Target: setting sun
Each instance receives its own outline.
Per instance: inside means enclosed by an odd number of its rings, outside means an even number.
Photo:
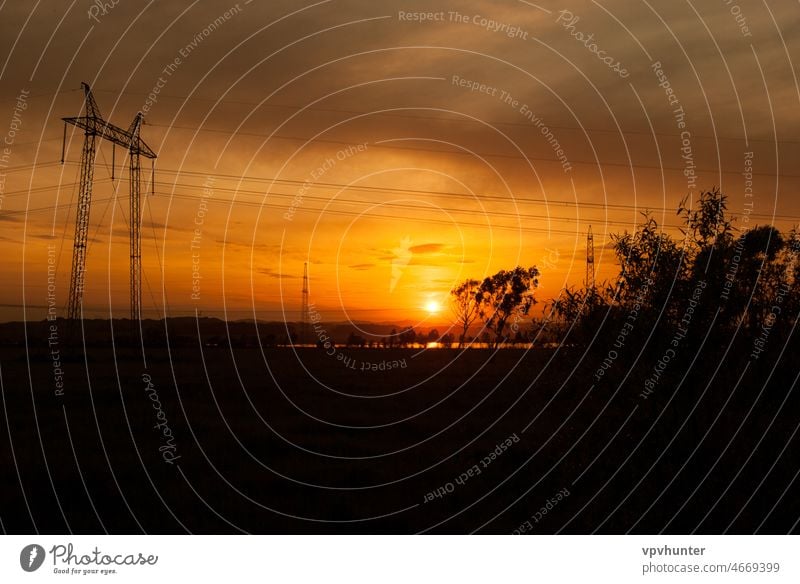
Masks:
[[[425,309],[430,315],[437,314],[441,308],[439,303],[434,300],[429,300],[425,305]]]

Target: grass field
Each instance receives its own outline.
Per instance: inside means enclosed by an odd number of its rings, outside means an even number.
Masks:
[[[577,350],[484,350],[336,349],[331,356],[324,349],[197,347],[147,349],[145,357],[132,348],[96,347],[86,355],[62,353],[63,395],[57,395],[52,358],[44,348],[2,348],[3,426],[0,454],[3,468],[1,521],[6,532],[138,533],[225,532],[399,533],[424,532],[643,533],[788,531],[798,514],[795,474],[797,401],[785,383],[765,387],[772,399],[754,401],[758,388],[732,391],[735,376],[722,371],[709,388],[701,377],[675,375],[646,400],[641,398],[641,377],[636,370],[592,384],[598,360]]]

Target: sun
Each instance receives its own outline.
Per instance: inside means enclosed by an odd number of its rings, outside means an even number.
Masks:
[[[425,309],[429,314],[433,315],[439,313],[441,309],[440,305],[437,301],[433,300],[429,300],[425,305]]]

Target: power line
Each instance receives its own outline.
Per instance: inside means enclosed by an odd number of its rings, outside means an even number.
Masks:
[[[556,158],[528,155],[472,152],[468,152],[460,150],[446,150],[438,148],[431,148],[400,146],[391,146],[386,143],[393,140],[386,140],[369,145],[373,148],[462,156],[473,158],[477,155],[484,158],[493,158],[542,162],[562,165]],[[589,166],[593,168],[602,167],[609,167],[629,169],[640,169],[677,172],[683,173],[684,167],[590,160],[568,158],[569,164]],[[352,142],[338,140],[281,135],[270,135],[262,133],[240,131],[235,135],[254,137],[273,140],[284,140],[298,142],[331,144],[339,146],[353,146]],[[149,126],[196,132],[217,133],[232,136],[229,130],[149,123]],[[716,174],[740,175],[741,169],[732,170],[696,167],[697,172]],[[800,174],[772,173],[768,172],[752,171],[753,176],[792,178],[800,178]],[[425,141],[419,137],[414,140]]]
[[[352,184],[321,182],[310,182],[314,188],[389,193],[411,194],[465,198],[472,201],[495,201],[509,203],[534,203],[539,204],[578,207],[593,207],[603,209],[615,209],[641,211],[645,210],[663,213],[672,213],[676,210],[672,208],[616,203],[594,202],[582,202],[570,200],[514,196],[511,192],[508,197],[496,194],[482,194],[475,196],[464,193],[390,187],[380,187]],[[187,170],[166,169],[159,168],[159,173],[164,174],[192,176],[204,178],[211,176],[217,179],[229,180],[239,182],[273,183],[299,187],[305,185],[305,181],[272,177],[248,175],[236,175],[224,173],[215,173]],[[780,214],[752,213],[749,216],[770,219],[800,220],[800,216]],[[74,162],[65,161],[65,164],[78,165]],[[200,187],[202,185],[187,185]],[[262,194],[268,195],[269,191]]]
[[[58,166],[61,164],[60,161],[55,161],[51,162],[47,162],[43,163],[39,162],[31,164],[11,167],[3,168],[3,173],[7,174],[19,172],[36,168],[45,168],[54,166]]]
[[[410,211],[444,211],[450,213],[468,214],[481,216],[502,217],[522,219],[530,219],[560,222],[573,222],[590,221],[591,219],[580,220],[575,217],[565,217],[544,214],[540,215],[524,213],[495,211],[437,206],[433,207],[426,205],[413,205],[409,203],[381,202],[378,206],[383,207],[395,208]],[[355,205],[372,205],[374,201],[368,201],[338,197],[334,199],[319,196],[303,195],[303,201],[307,200],[324,203]],[[228,189],[215,186],[215,190],[232,192],[237,195],[242,194],[268,198],[273,197],[285,199],[295,199],[295,194],[281,193],[272,191],[266,195],[257,191],[253,191],[238,189]],[[629,226],[630,222],[617,221],[605,219],[593,219],[609,225]],[[155,181],[158,186],[171,186],[179,188],[197,188],[193,185],[182,185]],[[245,201],[229,199],[224,199],[224,202],[238,204]],[[195,195],[182,195],[198,200],[202,197]],[[247,202],[258,206],[263,203]],[[679,228],[679,225],[667,225],[671,227]],[[218,197],[216,200],[222,202]]]
[[[307,112],[338,113],[356,116],[372,115],[381,117],[453,123],[516,127],[528,129],[534,129],[530,123],[505,121],[479,121],[469,118],[429,116],[394,113],[383,111],[370,112],[337,108],[312,107],[308,108],[300,105],[265,103],[241,100],[204,98],[197,96],[186,97],[167,94],[159,94],[159,99],[174,99],[185,103],[190,100],[207,102],[216,104],[256,106],[277,109],[288,109]],[[644,130],[628,130],[621,133],[618,129],[585,127],[576,125],[548,124],[548,128],[577,132],[653,136],[680,138],[680,134],[665,132],[652,132]],[[773,140],[762,138],[749,138],[733,136],[712,136],[693,133],[692,138],[722,141],[753,142],[761,142],[769,144],[793,144],[800,145],[800,140]],[[95,90],[116,95],[122,94],[140,97],[140,94],[131,92],[120,92],[116,90]],[[400,109],[416,110],[425,108],[409,107]],[[451,112],[455,116],[460,112]],[[155,126],[159,124],[147,123]]]
[[[348,185],[340,183],[318,182],[313,184],[314,188],[346,190],[376,193],[389,193],[422,195],[466,199],[470,201],[512,203],[525,203],[582,208],[599,209],[605,211],[614,210],[647,211],[664,213],[673,213],[673,209],[617,203],[583,202],[564,200],[527,197],[505,197],[498,195],[481,195],[477,197],[467,194],[448,191],[440,191],[359,185]],[[570,217],[566,218],[553,215],[534,215],[518,213],[502,213],[494,211],[481,211],[465,209],[441,208],[453,212],[548,220],[553,221],[580,222],[580,219]],[[306,185],[305,181],[267,177],[213,173],[214,177],[242,182],[252,182],[299,186]],[[259,196],[294,197],[293,195],[269,191],[264,193],[242,189],[226,189],[222,187],[215,187],[219,190],[225,190],[236,193],[246,193]],[[57,189],[61,186],[72,186],[76,183],[66,183],[62,185],[52,185],[26,190],[12,191],[6,196],[16,196],[32,192],[41,192]],[[775,220],[800,221],[800,216],[774,214],[752,213],[751,217]],[[204,177],[210,174],[195,171],[168,169],[161,169],[160,172],[177,176],[183,175]],[[174,188],[199,188],[199,185],[159,182],[159,184]],[[3,215],[15,215],[27,212],[35,212],[48,209],[48,207],[41,207],[23,211],[5,211]],[[333,201],[351,204],[365,204],[365,201],[338,198]],[[629,223],[603,219],[604,223],[610,225],[629,225]],[[330,200],[307,194],[304,198],[325,202]],[[47,167],[58,163],[41,163],[39,167]],[[32,168],[38,165],[30,165],[25,167],[16,167],[16,169]],[[680,226],[664,224],[664,227],[678,228]],[[392,206],[402,206],[392,202]],[[50,208],[59,208],[64,206],[55,206]]]
[[[341,183],[326,183],[320,182],[311,184],[316,188],[391,193],[425,195],[460,198],[472,201],[494,201],[506,203],[528,203],[558,206],[581,207],[622,210],[641,211],[645,210],[666,213],[674,213],[676,209],[671,209],[664,207],[652,207],[648,205],[633,205],[621,203],[600,203],[572,201],[561,199],[552,199],[525,197],[504,197],[500,195],[472,195],[447,191],[432,191],[412,189],[402,189],[390,187],[375,187],[359,185],[348,185]],[[245,182],[261,182],[283,184],[291,186],[304,186],[304,181],[263,177],[241,176],[172,170],[168,169],[159,169],[159,173],[179,175],[183,174],[202,177],[213,176],[217,178],[229,178],[233,180],[241,180]],[[773,219],[800,220],[800,216],[790,215],[773,215],[762,213],[751,213],[750,217],[760,217],[766,219]],[[227,189],[215,186],[215,190],[225,190],[233,192],[250,192],[265,196],[275,194],[271,191],[262,193],[240,189]],[[184,185],[187,187],[200,188],[202,185]]]
[[[385,143],[392,140],[384,140],[383,143],[371,143],[369,147],[374,148],[431,153],[449,155],[466,156],[472,158],[479,156],[485,158],[493,158],[545,162],[562,165],[556,158],[525,155],[472,152],[468,152],[460,150],[445,150],[433,148],[390,146]],[[593,167],[605,167],[638,168],[651,170],[683,172],[686,168],[680,167],[596,161],[568,158],[569,164],[582,165]],[[342,146],[353,146],[352,142],[338,140],[279,135],[269,135],[261,133],[239,131],[236,135],[255,137],[273,140],[297,141],[307,143],[324,143]],[[232,135],[230,131],[210,128],[157,124],[150,123],[150,126],[198,132],[220,133],[228,135]],[[697,172],[739,175],[741,170],[712,169],[695,167]],[[752,176],[778,176],[786,178],[800,178],[799,174],[778,174],[753,171]],[[424,141],[426,139],[414,138],[415,140]]]
[[[593,217],[565,217],[554,215],[541,215],[444,207],[433,208],[426,205],[413,205],[406,203],[382,203],[380,207],[388,207],[412,213],[420,211],[434,211],[438,210],[454,213],[525,220],[540,220],[550,222],[574,223],[578,225],[589,223],[600,223],[606,226],[635,227],[640,223]],[[501,229],[547,233],[558,233],[572,235],[576,232],[559,229],[537,228],[524,225],[511,225],[457,221],[456,225],[471,226],[492,229]],[[234,205],[285,210],[285,206],[265,201],[257,202],[244,200],[222,199],[217,198],[208,201]],[[370,201],[340,198],[330,199],[306,194],[302,199],[321,203],[354,204],[361,205],[370,204]],[[295,211],[301,211],[350,216],[363,216],[363,212],[350,212],[322,207],[299,206]],[[74,207],[74,204],[62,204],[23,210],[1,212],[0,216],[12,216]],[[201,196],[171,192],[157,191],[157,195],[192,201],[199,201]],[[197,185],[185,185],[155,181],[158,186],[164,185],[175,188],[201,188]],[[254,196],[264,196],[256,191],[248,191],[215,187],[216,190],[244,193]],[[266,196],[285,199],[294,199],[296,195],[284,193],[272,192]],[[381,215],[370,212],[369,216],[374,218],[399,219],[398,215]],[[679,230],[683,225],[663,223],[659,226],[664,229]],[[424,222],[446,225],[453,225],[452,221],[428,219]],[[95,199],[95,203],[125,199],[119,195],[111,198]],[[797,217],[779,216],[787,220],[798,219]],[[408,219],[419,220],[419,215]]]
[[[61,183],[53,185],[44,186],[5,192],[2,196],[10,198],[35,193],[51,191],[59,191],[66,188],[72,188],[80,183],[76,181],[71,183]],[[95,184],[103,182],[109,179],[96,179],[94,182]]]
[[[411,221],[460,227],[479,227],[483,229],[498,230],[496,229],[554,234],[575,235],[580,232],[553,228],[533,227],[525,225],[516,226],[512,225],[482,223],[459,221],[455,223],[443,220],[415,216],[406,218]],[[306,206],[300,206],[294,210],[299,213],[318,213],[354,217],[363,217],[364,213],[334,209],[328,209]],[[285,211],[285,206],[268,203],[259,203],[247,201],[217,200],[217,202],[264,208],[277,209]],[[401,218],[396,215],[389,215],[374,213],[367,215],[373,219],[383,219],[397,222]],[[174,193],[169,195],[177,198],[196,201],[197,197]],[[161,195],[166,193],[156,192]],[[630,226],[635,228],[635,223]]]

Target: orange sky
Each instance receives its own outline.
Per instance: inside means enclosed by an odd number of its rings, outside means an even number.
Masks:
[[[244,4],[171,2],[146,9],[121,3],[92,21],[83,8],[64,15],[61,8],[3,7],[0,28],[5,62],[0,70],[0,134],[8,151],[0,161],[0,249],[4,286],[0,292],[0,321],[44,317],[49,245],[57,264],[56,297],[60,309],[66,304],[82,135],[68,133],[67,164],[59,166],[63,117],[80,115],[80,81],[90,82],[104,117],[126,128],[137,110],[147,109],[142,136],[157,153],[154,196],[149,195],[150,170],[143,216],[144,316],[202,314],[232,318],[297,319],[304,262],[309,264],[311,298],[325,320],[371,320],[438,325],[447,319],[423,309],[430,302],[443,303],[454,284],[521,264],[541,267],[541,301],[583,278],[587,227],[592,224],[600,280],[616,273],[607,234],[632,229],[642,209],[651,208],[676,236],[674,208],[684,195],[719,184],[728,195],[732,214],[741,216],[752,202],[752,223],[773,223],[785,230],[798,215],[798,90],[789,61],[798,57],[798,10],[793,2],[774,2],[769,13],[755,3],[740,3],[752,36],[746,36],[726,7],[649,6],[626,2],[574,3],[571,22],[553,8],[518,2],[357,2]],[[89,317],[128,316],[127,168],[118,149],[116,182],[110,182],[111,147],[100,146],[96,163],[84,309]],[[597,48],[626,66],[626,79],[604,64],[577,36],[592,34]],[[401,19],[399,12],[441,12],[444,19],[418,23]],[[697,182],[687,181],[683,131],[687,131]],[[752,151],[754,197],[745,195],[745,158]],[[519,27],[515,39],[491,28],[490,21]],[[680,121],[675,114],[676,103],[686,114]],[[27,94],[24,111],[15,100]],[[193,293],[192,276],[202,276]]]

